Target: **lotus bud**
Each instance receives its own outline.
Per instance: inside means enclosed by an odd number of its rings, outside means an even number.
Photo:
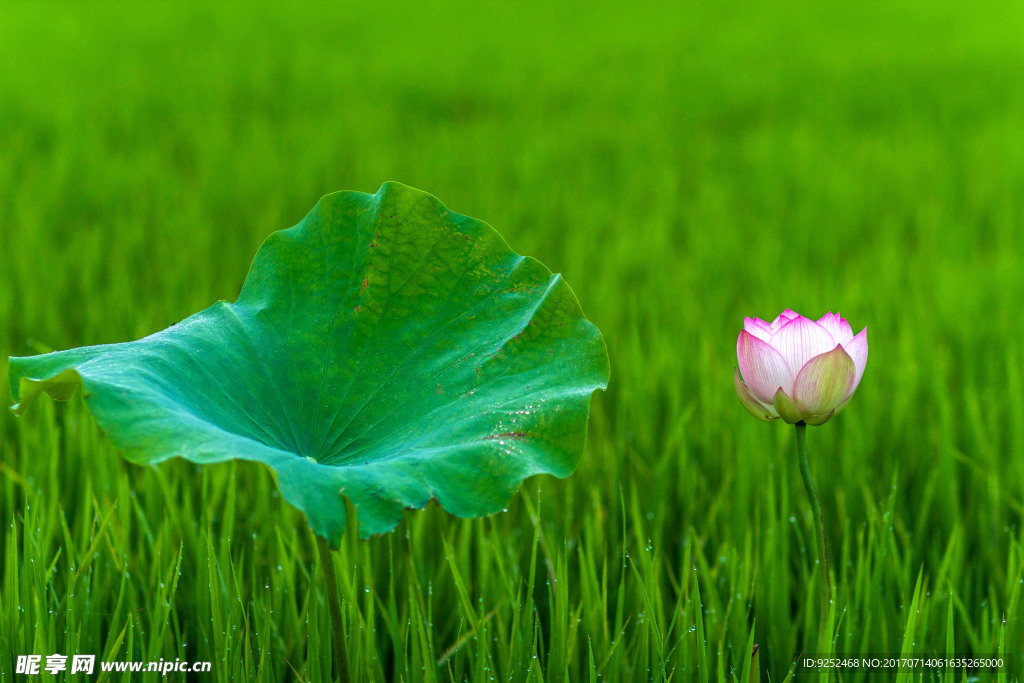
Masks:
[[[787,309],[770,323],[757,318],[746,318],[737,343],[738,367],[734,374],[735,388],[743,406],[757,418],[766,421],[781,419],[790,424],[801,422],[811,425],[821,425],[843,409],[860,383],[868,355],[867,327],[854,337],[850,324],[838,314],[828,313],[816,322]]]

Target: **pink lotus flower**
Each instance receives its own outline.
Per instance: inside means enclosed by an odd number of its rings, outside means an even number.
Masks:
[[[791,425],[802,421],[810,425],[820,425],[828,420],[846,405],[862,378],[868,355],[867,327],[854,337],[848,322],[837,314],[828,313],[816,322],[787,309],[770,323],[756,318],[746,318],[737,343],[738,368],[734,375],[735,388],[744,407],[759,420],[770,421],[781,418]]]

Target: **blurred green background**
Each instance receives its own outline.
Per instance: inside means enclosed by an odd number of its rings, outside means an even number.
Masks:
[[[132,339],[157,331],[220,299],[234,299],[261,239],[298,221],[324,193],[396,180],[431,192],[455,211],[487,220],[513,247],[562,273],[608,341],[613,384],[594,399],[589,446],[574,478],[530,481],[505,514],[484,521],[458,521],[435,509],[410,515],[396,533],[360,544],[350,532],[341,552],[351,655],[360,677],[376,680],[734,680],[744,675],[750,638],[760,646],[756,669],[773,680],[785,679],[816,633],[813,527],[796,467],[791,427],[753,421],[733,394],[734,345],[745,314],[770,319],[787,306],[814,318],[839,309],[857,331],[868,325],[871,352],[864,380],[845,413],[808,435],[840,587],[835,647],[841,653],[1003,653],[1024,671],[1020,595],[1024,582],[1024,316],[1024,6],[872,3],[828,8],[810,4],[449,3],[343,6],[4,3],[0,10],[0,376],[6,387],[6,356]],[[121,461],[76,400],[0,421],[0,678],[10,676],[17,654],[94,653],[113,659],[209,659],[210,679],[324,680],[329,651],[307,526],[277,495],[270,473],[254,466],[137,468]]]

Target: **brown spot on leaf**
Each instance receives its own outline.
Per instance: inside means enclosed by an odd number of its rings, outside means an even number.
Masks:
[[[489,435],[482,438],[485,440],[506,439],[524,439],[532,436],[529,433],[520,431],[513,431],[511,432],[506,432],[493,435]]]

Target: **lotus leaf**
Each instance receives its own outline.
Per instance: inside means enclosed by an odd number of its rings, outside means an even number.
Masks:
[[[304,512],[315,532],[336,547],[347,521],[343,496],[355,506],[361,538],[395,528],[405,508],[420,508],[433,499],[457,517],[476,517],[501,511],[524,478],[544,472],[563,478],[573,473],[584,448],[591,392],[608,384],[609,364],[603,339],[563,280],[535,260],[515,254],[488,224],[453,212],[429,194],[389,182],[373,195],[345,191],[325,196],[297,226],[271,234],[258,251],[236,302],[222,301],[166,329],[139,340],[11,359],[10,376],[16,414],[24,412],[41,392],[66,401],[79,386],[98,425],[131,462],[148,465],[176,456],[204,465],[236,458],[260,462],[274,470],[284,498]]]

